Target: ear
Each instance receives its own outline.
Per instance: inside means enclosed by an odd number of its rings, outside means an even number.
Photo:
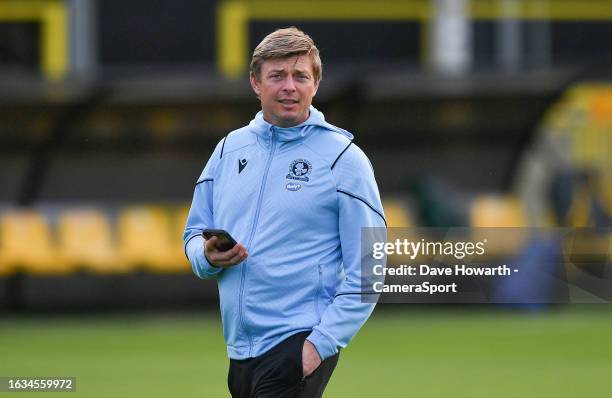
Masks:
[[[249,76],[251,86],[256,95],[257,95],[259,98],[261,89],[260,90],[259,82],[256,76],[252,73]]]

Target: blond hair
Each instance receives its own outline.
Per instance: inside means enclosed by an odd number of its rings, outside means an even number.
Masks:
[[[322,77],[322,66],[319,51],[311,37],[306,34],[302,31],[293,26],[288,28],[279,29],[271,33],[264,38],[255,49],[253,53],[250,65],[250,73],[259,79],[262,64],[269,59],[285,58],[300,55],[307,55],[311,58],[313,66],[313,71],[315,83],[319,83]]]

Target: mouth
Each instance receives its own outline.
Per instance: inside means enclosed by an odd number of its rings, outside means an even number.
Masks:
[[[278,102],[284,105],[293,105],[299,103],[299,101],[294,99],[279,99]]]

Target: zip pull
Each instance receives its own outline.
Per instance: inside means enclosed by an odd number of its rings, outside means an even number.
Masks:
[[[271,145],[273,145],[275,141],[275,136],[276,130],[274,125],[270,126],[271,139],[270,140]]]

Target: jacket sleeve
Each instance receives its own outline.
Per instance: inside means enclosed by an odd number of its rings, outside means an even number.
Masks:
[[[372,313],[379,295],[373,293],[373,283],[381,277],[372,274],[372,243],[376,241],[386,242],[386,224],[379,194],[371,164],[364,153],[352,144],[336,163],[332,171],[336,180],[339,209],[339,232],[345,278],[338,288],[333,301],[323,314],[320,324],[314,327],[307,339],[313,343],[322,359],[332,356],[347,345]],[[385,266],[386,259],[375,260]]]
[[[208,279],[216,277],[224,269],[220,267],[213,267],[206,258],[204,252],[204,240],[201,234],[204,229],[209,228],[214,228],[213,205],[213,194],[215,173],[217,165],[220,159],[223,144],[222,140],[217,146],[208,162],[196,183],[194,194],[185,229],[183,236],[185,253],[192,266],[193,272],[199,277],[203,279]]]

